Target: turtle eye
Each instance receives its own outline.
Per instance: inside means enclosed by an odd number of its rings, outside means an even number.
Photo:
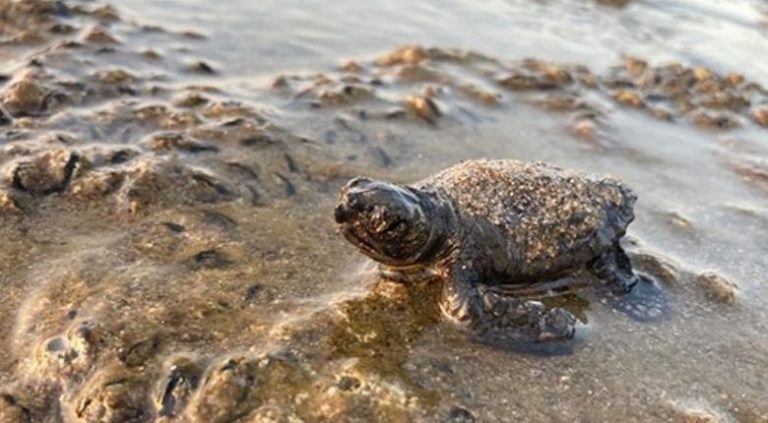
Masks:
[[[369,226],[373,232],[377,233],[381,233],[387,230],[389,226],[391,226],[389,215],[384,207],[380,206],[375,206],[371,212],[369,216]]]
[[[404,226],[405,222],[399,214],[385,206],[377,205],[369,215],[368,226],[372,233],[383,234],[392,232]]]

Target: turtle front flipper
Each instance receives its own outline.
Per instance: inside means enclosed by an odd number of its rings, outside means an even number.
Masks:
[[[441,296],[440,306],[443,313],[451,320],[481,340],[562,341],[574,338],[576,317],[562,308],[547,308],[543,303],[504,295],[493,290],[487,285],[481,283],[478,273],[468,265],[457,265],[445,280]]]
[[[656,321],[662,318],[667,312],[667,303],[663,291],[653,279],[638,275],[633,271],[630,260],[623,248],[616,242],[613,246],[599,257],[591,264],[590,269],[597,278],[607,282],[603,294],[608,305],[635,320],[642,321]]]

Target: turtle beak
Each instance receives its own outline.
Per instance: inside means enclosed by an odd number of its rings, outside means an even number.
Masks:
[[[369,178],[359,177],[350,181],[341,189],[340,196],[340,200],[334,211],[334,216],[336,223],[341,224],[346,223],[353,219],[357,214],[363,211],[365,202],[362,194],[365,190],[372,182]]]

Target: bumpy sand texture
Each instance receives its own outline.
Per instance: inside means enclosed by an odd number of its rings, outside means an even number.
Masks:
[[[373,60],[360,60],[298,74],[289,69],[273,78],[274,86],[249,74],[229,79],[229,64],[213,62],[199,53],[216,45],[205,34],[132,22],[115,8],[91,1],[0,1],[0,271],[0,421],[26,422],[91,421],[475,421],[599,419],[629,421],[665,420],[676,414],[661,398],[705,396],[746,421],[760,421],[765,356],[762,338],[747,337],[762,322],[750,314],[751,288],[740,279],[734,307],[718,307],[728,315],[710,312],[707,286],[695,284],[686,266],[668,268],[666,260],[644,260],[646,272],[669,279],[684,310],[670,325],[630,326],[590,299],[567,299],[600,340],[572,356],[542,358],[489,349],[468,342],[440,323],[434,283],[411,288],[380,282],[368,287],[370,277],[335,232],[329,215],[335,193],[344,181],[363,173],[384,179],[414,180],[480,151],[465,147],[489,134],[470,132],[478,125],[513,116],[528,103],[554,113],[565,113],[586,137],[595,137],[610,160],[607,172],[621,173],[605,136],[613,103],[643,111],[660,98],[650,76],[661,73],[661,67],[647,65],[648,78],[623,75],[616,87],[588,67],[533,60],[504,61],[478,53],[409,45]],[[761,92],[751,81],[710,72],[711,81],[679,98],[707,111],[725,110],[746,128],[764,131]],[[737,159],[732,168],[763,196],[764,163]],[[543,152],[570,146],[575,141],[557,129],[532,147]],[[695,213],[674,236],[695,239],[711,229]],[[765,227],[766,215],[738,205],[755,234]],[[750,101],[699,102],[706,88]],[[686,120],[693,112],[662,99],[669,120]],[[693,68],[687,65],[667,75],[681,85],[692,84]],[[502,133],[516,147],[529,140],[513,129]],[[584,168],[604,157],[586,148]],[[704,379],[718,380],[718,389],[700,384]],[[537,247],[531,258],[553,253]],[[741,232],[725,225],[722,231],[732,236]],[[649,164],[654,172],[671,168]],[[557,236],[544,230],[537,237]]]

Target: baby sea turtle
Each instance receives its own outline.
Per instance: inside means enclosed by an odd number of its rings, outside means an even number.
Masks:
[[[480,336],[505,333],[539,341],[571,339],[575,331],[575,317],[563,308],[551,308],[521,293],[542,292],[569,284],[576,279],[568,277],[587,269],[613,294],[628,294],[640,282],[653,286],[653,282],[634,273],[630,261],[619,242],[630,222],[634,219],[633,206],[637,198],[633,191],[616,179],[566,170],[544,162],[527,163],[511,160],[480,160],[463,162],[413,185],[400,185],[358,177],[342,188],[335,214],[341,233],[365,254],[378,262],[381,275],[402,282],[433,274],[444,281],[439,306],[446,317]],[[661,314],[658,305],[638,305],[639,309],[652,314]]]

